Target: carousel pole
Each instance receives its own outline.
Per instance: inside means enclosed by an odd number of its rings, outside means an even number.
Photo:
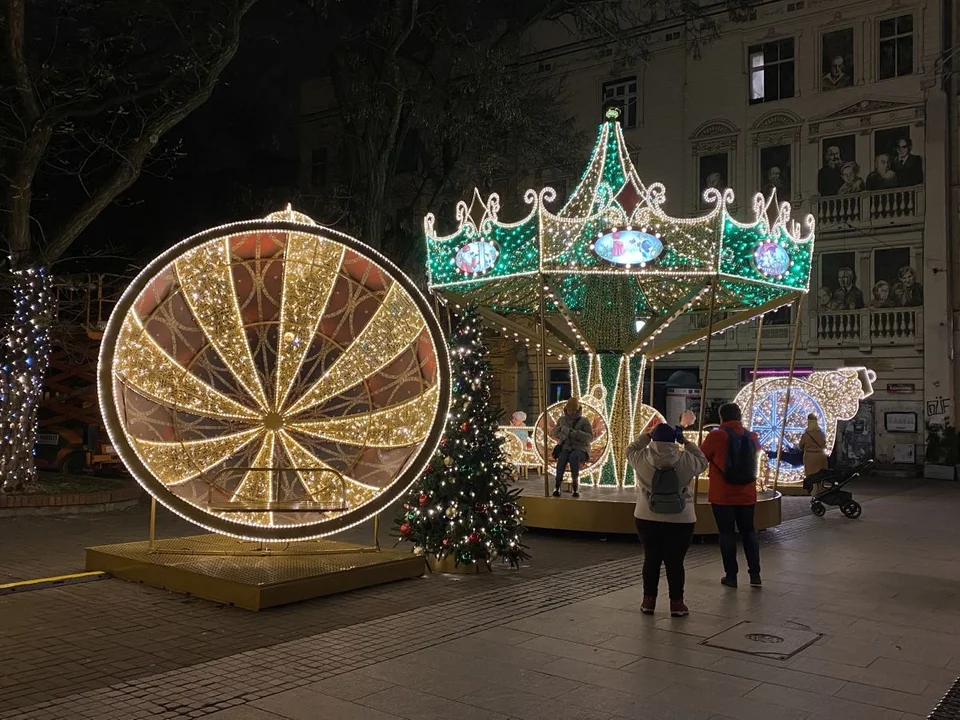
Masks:
[[[708,376],[710,364],[717,285],[717,277],[711,281],[710,300],[708,319],[708,332],[706,338],[706,344],[703,377],[701,383],[701,397],[698,424],[698,445],[703,444],[703,430],[705,414],[708,383]],[[694,504],[698,501],[699,487],[699,482],[694,482]]]
[[[752,431],[753,425],[753,416],[756,392],[756,384],[762,341],[762,330],[765,315],[760,315],[758,323],[756,339],[756,346],[751,385],[750,407],[749,414],[749,422],[748,429]]]
[[[784,408],[777,448],[776,465],[774,478],[773,491],[777,491],[780,471],[782,447],[785,435],[792,386],[794,378],[795,368],[800,333],[803,293],[798,293],[794,303],[796,318],[792,348],[789,368],[788,381],[785,397]]]
[[[649,375],[650,379],[649,396],[649,404],[651,408],[654,407],[654,389],[655,385],[654,376],[655,360],[653,359],[653,355],[655,347],[655,340],[651,342],[651,358],[649,362]]]
[[[543,275],[538,273],[539,292],[540,339],[539,356],[539,363],[540,367],[539,378],[540,387],[539,394],[542,407],[541,413],[544,421],[543,432],[543,443],[542,454],[543,464],[542,468],[544,487],[544,497],[550,497],[548,465],[548,437],[549,421],[547,410],[549,405],[548,386],[546,379],[546,340],[545,317],[545,291]]]

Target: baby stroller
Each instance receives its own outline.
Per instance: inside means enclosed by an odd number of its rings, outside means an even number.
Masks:
[[[873,464],[873,460],[869,460],[861,464],[850,468],[832,469],[825,469],[805,478],[803,482],[804,489],[811,492],[815,484],[820,483],[822,490],[814,495],[810,503],[811,511],[817,516],[823,516],[826,511],[826,506],[838,506],[843,514],[850,519],[859,518],[862,512],[862,506],[853,499],[852,493],[842,489],[847,483],[865,473]]]

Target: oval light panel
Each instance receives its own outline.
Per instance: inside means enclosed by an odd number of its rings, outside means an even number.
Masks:
[[[661,240],[652,234],[636,230],[616,230],[600,236],[594,243],[594,250],[597,255],[608,262],[620,265],[640,265],[651,261],[658,257],[663,251],[663,244]]]
[[[498,260],[499,252],[495,244],[488,241],[474,241],[463,246],[458,252],[455,259],[455,264],[460,271],[469,274],[479,274],[490,270]]]
[[[790,257],[786,250],[778,244],[771,242],[766,242],[759,245],[754,254],[754,261],[757,268],[760,273],[768,277],[779,278],[786,274],[790,264]]]

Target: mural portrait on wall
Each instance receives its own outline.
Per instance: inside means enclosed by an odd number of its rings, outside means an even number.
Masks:
[[[869,307],[878,308],[888,308],[899,307],[901,304],[896,296],[895,289],[898,282],[899,269],[910,264],[910,248],[877,249],[873,255],[873,277],[874,283]]]
[[[858,310],[865,307],[863,294],[858,285],[858,279],[855,271],[856,263],[856,255],[853,251],[852,252],[827,253],[820,256],[820,291],[818,291],[818,305],[820,309],[833,310]],[[824,307],[826,296],[824,290],[829,290],[829,299]]]
[[[770,194],[776,189],[778,201],[791,200],[791,146],[787,145],[781,145],[760,149],[760,168],[761,188],[764,195],[769,198]]]
[[[703,155],[698,158],[699,191],[701,202],[703,193],[708,187],[722,190],[729,186],[728,182],[729,174],[729,154],[724,152],[707,155]]]
[[[874,135],[874,148],[876,157],[886,154],[889,159],[889,169],[895,176],[896,180],[895,187],[909,187],[922,184],[924,180],[923,160],[921,156],[914,153],[909,126],[878,130]]]
[[[837,195],[844,183],[841,169],[846,162],[856,161],[856,136],[852,134],[834,137],[823,139],[821,145],[823,163],[818,172],[818,193],[822,196],[830,196]]]
[[[825,33],[821,37],[821,69],[822,75],[821,88],[824,92],[852,86],[854,82],[854,33],[853,28],[847,28]]]

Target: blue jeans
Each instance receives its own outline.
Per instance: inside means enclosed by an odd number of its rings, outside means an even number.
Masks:
[[[559,491],[561,487],[566,466],[569,464],[573,491],[578,493],[578,487],[580,463],[586,459],[585,452],[578,450],[572,450],[564,448],[557,459],[555,485],[555,490]]]

